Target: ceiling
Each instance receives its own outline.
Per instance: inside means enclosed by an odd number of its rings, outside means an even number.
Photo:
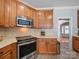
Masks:
[[[73,6],[79,6],[79,0],[23,0],[23,2],[31,5],[34,7],[38,8],[42,8],[55,7],[65,7],[70,6],[68,7]]]

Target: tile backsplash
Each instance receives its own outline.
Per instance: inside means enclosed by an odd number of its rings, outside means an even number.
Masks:
[[[27,28],[0,28],[0,34],[2,37],[3,35],[5,39],[12,38],[20,36],[24,36],[29,35],[28,30]]]
[[[40,37],[41,36],[41,32],[42,30],[45,31],[45,36],[55,36],[53,32],[52,33],[52,29],[35,29],[25,28],[21,28],[18,27],[14,28],[0,28],[0,36],[3,36],[5,40],[6,39],[13,38],[20,36],[26,36],[31,35],[36,37]]]
[[[33,36],[37,36],[35,37],[41,36],[41,32],[42,30],[45,31],[45,36],[56,36],[53,31],[53,29],[29,29],[29,33]]]

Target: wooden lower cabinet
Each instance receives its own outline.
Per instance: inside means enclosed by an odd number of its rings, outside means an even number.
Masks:
[[[39,40],[38,45],[39,54],[40,53],[47,53],[47,49],[46,40],[44,39],[39,39],[38,42]]]
[[[48,46],[47,44],[48,48],[48,53],[56,53],[57,51],[57,43],[56,39],[54,40],[55,39],[53,39],[47,40],[48,44],[47,42]]]
[[[16,43],[12,43],[14,44],[11,44],[7,46],[0,49],[0,59],[16,59],[16,51],[15,53],[16,49]]]
[[[75,36],[73,36],[72,39],[73,43],[72,41],[73,46],[72,44],[74,50],[77,52],[79,52],[79,37]]]
[[[12,55],[11,51],[8,51],[7,53],[2,56],[1,55],[1,59],[12,59]]]
[[[60,47],[57,47],[57,39],[55,38],[39,38],[38,41],[37,50],[38,48],[38,53],[53,54],[57,54],[58,53],[58,49],[56,49]],[[59,50],[60,50],[60,49],[59,48]]]
[[[14,44],[11,44],[12,52],[12,59],[16,59],[16,43],[12,43]]]

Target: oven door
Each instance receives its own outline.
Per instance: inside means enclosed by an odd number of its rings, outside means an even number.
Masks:
[[[32,41],[30,42],[26,42],[18,44],[18,59],[25,59],[30,56],[34,53],[36,52],[36,41]]]

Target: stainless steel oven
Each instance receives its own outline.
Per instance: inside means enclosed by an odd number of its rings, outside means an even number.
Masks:
[[[32,56],[32,55],[36,53],[36,39],[31,37],[21,40],[18,40],[17,45],[17,52],[18,58],[16,59],[27,59]]]

